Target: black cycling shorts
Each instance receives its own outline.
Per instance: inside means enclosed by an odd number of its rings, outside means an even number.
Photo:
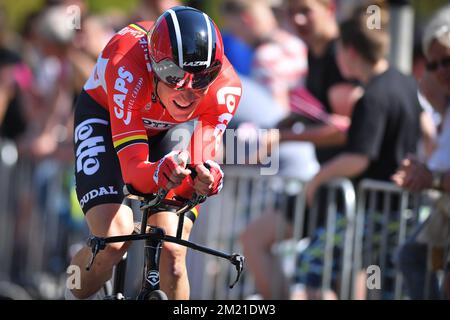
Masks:
[[[124,201],[123,188],[124,184],[118,157],[113,146],[109,116],[108,112],[83,90],[78,98],[75,108],[74,127],[75,176],[76,187],[76,191],[79,203],[82,209],[85,214],[92,208],[97,205],[111,203],[124,204],[130,206],[130,201]],[[160,142],[168,131],[164,131],[159,134],[149,139],[149,148],[154,147]],[[161,207],[150,212],[155,213],[161,211],[175,211],[175,208]],[[194,222],[196,217],[196,212],[190,212],[185,215]]]

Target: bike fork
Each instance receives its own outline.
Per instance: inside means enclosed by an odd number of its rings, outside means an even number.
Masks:
[[[119,293],[124,293],[125,282],[125,278],[127,266],[127,253],[125,253],[121,260],[116,267],[114,278],[115,278],[114,285],[114,293],[118,294]]]
[[[113,278],[105,283],[103,287],[105,294],[105,299],[110,300],[110,299],[115,300],[121,300],[125,299],[124,293],[126,269],[127,269],[127,253],[125,253],[120,262],[116,265],[114,269]],[[112,279],[112,285],[110,284]]]
[[[159,290],[160,286],[160,277],[159,270],[160,258],[162,246],[162,241],[159,239],[145,239],[145,252],[144,271],[142,284],[142,288],[138,299],[145,299],[145,295],[155,290]],[[155,227],[150,227],[150,233],[158,234],[161,239],[164,235],[163,229]]]

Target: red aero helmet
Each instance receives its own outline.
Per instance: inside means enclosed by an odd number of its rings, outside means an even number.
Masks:
[[[194,8],[183,6],[177,6],[166,11],[157,19],[150,36],[150,54],[152,69],[157,78],[173,88],[189,87],[195,89],[205,89],[212,83],[219,73],[222,65],[223,55],[223,43],[219,30],[211,18],[204,13]]]

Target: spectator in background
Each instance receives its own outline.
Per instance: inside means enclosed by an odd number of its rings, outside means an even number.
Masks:
[[[177,6],[181,5],[180,1],[176,0],[140,0],[136,8],[132,14],[130,21],[155,21],[162,13],[171,8]]]
[[[267,88],[271,93],[279,105],[287,110],[289,105],[289,99],[288,95],[289,89],[298,84],[303,78],[307,70],[306,52],[306,48],[302,42],[294,36],[279,28],[278,23],[270,6],[268,0],[224,0],[222,10],[224,17],[226,29],[243,40],[248,44],[254,48],[254,52],[250,76]]]
[[[222,35],[224,46],[224,52],[227,57],[232,64],[236,71],[240,74],[247,76],[251,76],[251,68],[253,57],[254,52],[253,48],[244,41],[239,38],[232,33],[227,30],[222,31]]]
[[[425,112],[421,113],[421,124],[422,136],[418,146],[417,155],[419,159],[424,160],[430,156],[435,148],[437,136],[437,128],[440,122],[440,115],[433,108],[428,99],[424,97],[422,91],[427,91],[429,96],[441,95],[439,92],[439,86],[431,81],[425,66],[426,64],[426,59],[423,52],[422,43],[422,37],[423,33],[422,26],[416,26],[414,30],[413,61],[412,70],[412,74],[421,87],[418,92],[419,103],[420,103]],[[429,88],[425,88],[426,85]]]
[[[314,147],[310,142],[284,142],[279,145],[278,156],[271,159],[273,161],[279,160],[279,169],[276,176],[283,180],[271,179],[271,191],[275,193],[275,203],[265,208],[261,215],[254,219],[241,231],[240,240],[243,246],[248,268],[254,278],[258,295],[265,299],[281,298],[286,300],[289,296],[286,279],[277,260],[272,254],[271,247],[278,240],[282,240],[277,233],[277,226],[287,220],[286,229],[281,236],[289,239],[293,234],[293,223],[295,212],[295,202],[302,187],[301,181],[307,181],[319,170],[319,165],[315,156]],[[286,112],[273,98],[263,86],[250,78],[240,76],[244,94],[240,102],[240,106],[229,126],[230,129],[236,129],[235,146],[239,140],[251,143],[256,143],[250,139],[261,136],[257,129],[271,129],[282,119],[286,116]],[[255,164],[256,160],[252,158],[253,154],[246,154],[247,158],[245,163]],[[275,292],[271,286],[271,282],[279,285],[279,292]],[[235,157],[238,164],[243,163],[242,159]],[[229,143],[226,136],[225,144]]]
[[[81,22],[81,29],[75,34],[67,54],[68,59],[72,65],[74,76],[74,92],[81,92],[83,85],[89,77],[92,70],[100,53],[114,34],[114,29],[108,22],[107,17],[96,15],[86,15]]]
[[[21,61],[18,55],[11,51],[5,48],[0,48],[0,138],[4,137],[15,140],[23,133],[26,127],[25,119],[23,113],[18,77],[20,77],[21,69]]]
[[[417,88],[413,78],[405,76],[389,64],[386,58],[389,46],[389,34],[386,23],[386,16],[382,13],[382,24],[380,29],[367,29],[365,10],[357,10],[352,18],[343,22],[340,26],[341,35],[338,44],[338,64],[343,75],[348,78],[355,78],[364,85],[364,95],[358,100],[353,111],[345,151],[324,164],[319,172],[306,186],[306,196],[308,204],[312,204],[319,186],[337,177],[345,177],[352,178],[356,183],[365,177],[376,180],[388,181],[399,165],[402,159],[409,153],[414,153],[420,136],[420,116],[421,110],[417,97]],[[299,281],[303,283],[310,288],[320,288],[321,282],[307,282],[311,279],[321,279],[322,260],[317,258],[313,261],[314,265],[307,277],[299,277]],[[313,239],[306,250],[299,256],[300,266],[305,257],[312,254],[310,251],[322,248],[324,240],[319,236]]]
[[[426,59],[426,70],[421,85],[421,91],[441,116],[442,120],[435,149],[428,160],[424,162],[413,156],[406,157],[392,179],[396,184],[412,192],[419,192],[431,188],[443,191],[448,195],[441,195],[434,204],[432,212],[428,218],[400,249],[398,262],[405,279],[406,286],[411,299],[440,299],[438,280],[434,271],[445,268],[442,262],[436,263],[437,260],[443,261],[443,248],[448,245],[450,209],[450,97],[450,5],[440,10],[433,16],[425,30],[422,41],[423,49]],[[447,274],[447,298],[450,298],[450,278]],[[429,288],[426,288],[426,281],[427,271],[432,271],[430,277]],[[429,249],[433,252],[440,252],[439,256],[431,255],[431,264],[428,255]],[[428,270],[427,265],[433,265],[433,270]],[[424,295],[428,290],[428,296]]]
[[[6,27],[6,18],[3,11],[0,10],[0,138],[6,138],[15,140],[24,132],[26,125],[23,107],[23,102],[21,98],[22,92],[28,88],[30,84],[29,70],[21,60],[18,54],[13,51],[8,46],[10,36],[8,35]]]
[[[66,23],[67,15],[66,6],[53,5],[40,12],[33,26],[34,32],[31,38],[37,49],[34,53],[38,62],[34,67],[35,73],[35,84],[33,89],[38,96],[33,112],[33,120],[21,142],[20,147],[21,152],[37,160],[55,156],[64,161],[71,159],[72,147],[71,131],[72,121],[71,113],[75,95],[74,74],[74,68],[69,58],[76,29],[68,28]]]
[[[72,108],[75,94],[74,69],[69,56],[76,30],[67,26],[67,5],[52,5],[41,10],[32,22],[31,38],[33,50],[29,56],[35,55],[34,76],[32,90],[34,96],[29,99],[28,114],[28,126],[18,145],[20,157],[24,162],[33,166],[29,189],[21,190],[17,229],[23,233],[31,227],[41,230],[52,228],[52,239],[46,237],[44,245],[48,253],[60,253],[45,261],[45,272],[51,272],[59,276],[64,270],[67,248],[63,244],[67,240],[68,232],[66,218],[70,217],[70,202],[69,198],[73,147],[72,141],[73,123]],[[58,183],[67,176],[67,184],[62,187]],[[54,190],[56,184],[58,191]],[[28,239],[24,234],[23,239]]]
[[[288,0],[287,3],[291,21],[300,37],[308,45],[308,74],[306,78],[306,88],[322,105],[322,109],[318,112],[323,113],[323,117],[319,118],[315,125],[309,127],[300,134],[292,131],[291,126],[297,117],[294,113],[280,124],[280,140],[312,141],[316,146],[316,151],[319,162],[323,163],[338,153],[345,141],[345,130],[349,125],[349,121],[355,101],[361,96],[362,92],[361,88],[349,82],[343,78],[337,66],[336,59],[336,40],[339,35],[339,29],[336,21],[334,0]],[[299,106],[303,109],[308,109],[310,106]],[[305,110],[311,112],[315,110]]]
[[[14,255],[12,259],[12,278],[20,283],[27,283],[37,280],[43,270],[35,270],[36,278],[25,278],[24,260],[30,264],[36,262],[28,260],[27,253],[35,250],[39,252],[39,245],[34,246],[30,238],[30,228],[38,232],[51,229],[57,223],[56,215],[62,214],[68,205],[68,194],[62,195],[66,191],[59,187],[56,193],[52,188],[64,174],[65,166],[72,157],[71,132],[71,111],[73,99],[72,73],[70,64],[67,60],[67,54],[75,31],[67,27],[67,5],[80,2],[72,1],[65,1],[64,6],[60,7],[49,2],[41,11],[31,15],[27,23],[24,38],[25,45],[20,46],[21,42],[7,42],[20,48],[25,62],[16,55],[6,50],[0,50],[0,88],[0,97],[5,92],[11,92],[3,96],[14,102],[4,116],[5,125],[0,129],[10,135],[13,130],[18,147],[20,166],[18,170],[22,181],[18,189],[11,193],[17,212],[12,227],[14,234]],[[67,236],[67,230],[58,224],[58,228],[52,229],[52,237],[47,237],[41,245],[45,247],[48,253],[62,252],[66,250],[62,245],[62,237]],[[65,260],[65,254],[53,256],[47,260],[48,256],[42,257],[58,277],[64,269],[58,269],[58,261]],[[48,194],[49,190],[53,190],[50,197]],[[31,65],[31,70],[25,63]],[[65,267],[62,262],[59,266]]]
[[[345,140],[345,130],[348,126],[353,105],[361,93],[361,89],[344,80],[337,66],[335,54],[336,40],[339,34],[335,13],[334,0],[288,0],[287,9],[293,27],[308,47],[308,69],[305,88],[301,86],[291,91],[289,104],[292,110],[297,109],[279,122],[278,126],[281,130],[280,153],[286,142],[311,142],[315,144],[317,160],[322,163],[338,153],[341,148],[328,147],[343,144]],[[293,205],[289,199],[287,216],[275,212],[269,211],[252,221],[242,233],[241,238],[248,265],[254,276],[257,291],[266,299],[272,298],[272,292],[267,274],[278,275],[282,272],[270,249],[277,239],[276,226],[288,221],[285,237],[292,237]],[[277,141],[279,136],[272,134],[263,139],[263,143],[267,143],[267,149],[271,149],[272,142]],[[302,177],[308,179],[317,171],[317,165],[315,161],[310,161],[310,171]],[[288,289],[282,276],[277,281],[282,284],[283,297],[288,298]],[[291,158],[294,162],[301,156],[299,152]],[[310,116],[318,113],[322,114],[319,118]],[[320,205],[321,216],[325,208]],[[302,115],[298,115],[298,109],[303,110]],[[297,101],[300,96],[301,103]]]

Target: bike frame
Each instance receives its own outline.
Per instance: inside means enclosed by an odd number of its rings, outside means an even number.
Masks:
[[[88,271],[97,253],[105,248],[108,243],[145,240],[144,253],[145,253],[143,277],[141,290],[137,299],[145,299],[145,295],[160,288],[159,264],[162,247],[163,242],[172,242],[201,252],[219,257],[227,260],[235,266],[237,271],[237,277],[233,284],[229,285],[232,289],[237,282],[243,270],[244,257],[238,254],[228,254],[181,239],[185,213],[189,211],[204,199],[194,195],[194,197],[186,203],[165,199],[165,192],[160,191],[156,196],[154,194],[143,197],[140,194],[142,216],[141,229],[139,234],[116,236],[104,238],[100,237],[93,237],[89,238],[88,243],[92,250],[92,258],[90,263],[87,268]],[[179,217],[177,229],[177,233],[175,237],[166,235],[163,229],[155,226],[150,226],[147,233],[147,222],[151,209],[161,203],[181,207],[176,213]],[[114,287],[111,299],[123,299],[127,260],[126,255],[116,267],[114,278]],[[139,193],[135,192],[129,193],[127,189],[132,189],[130,186],[126,186],[127,193],[132,196]]]

